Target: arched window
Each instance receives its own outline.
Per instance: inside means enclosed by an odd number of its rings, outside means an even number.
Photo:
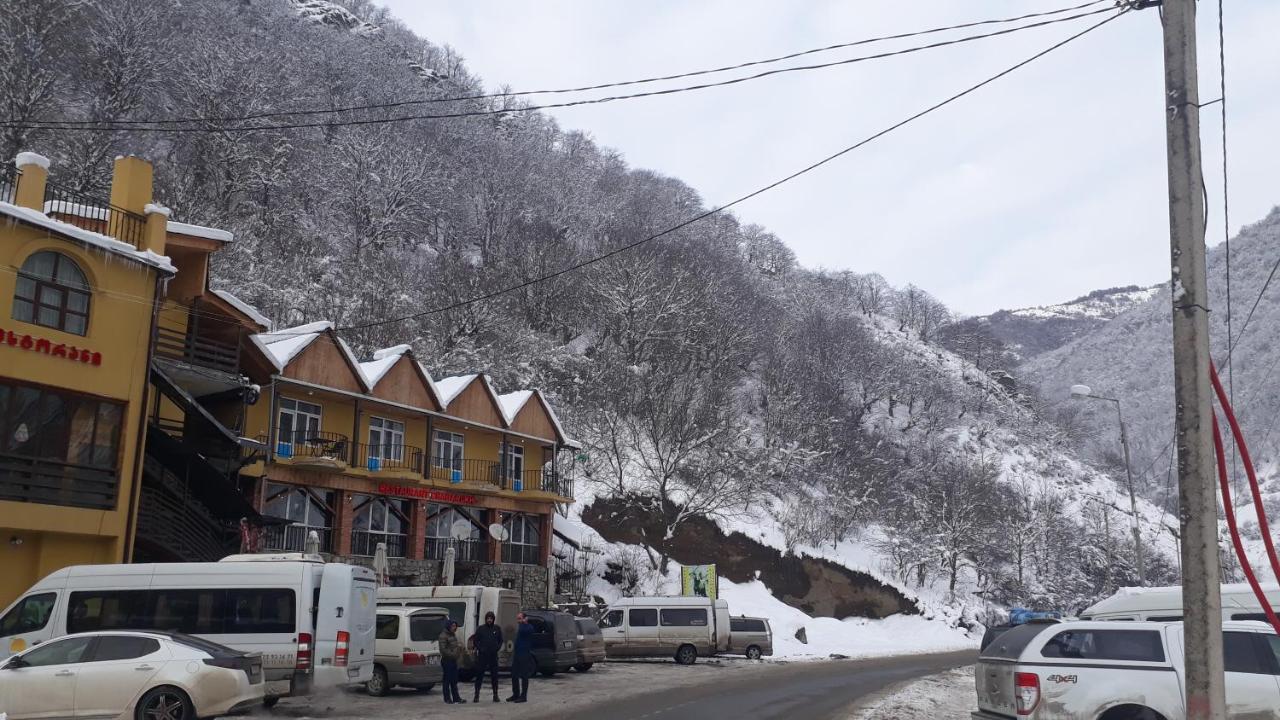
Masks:
[[[36,324],[83,336],[87,333],[90,299],[90,288],[83,273],[75,262],[60,253],[49,251],[33,253],[25,260],[18,274],[12,316],[19,321]]]

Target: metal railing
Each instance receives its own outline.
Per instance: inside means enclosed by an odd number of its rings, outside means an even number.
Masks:
[[[7,164],[0,166],[0,202],[14,204],[16,200],[16,192],[18,179],[21,174],[17,167]]]
[[[553,470],[549,468],[543,470],[540,480],[540,490],[565,498],[574,498],[574,479],[572,471],[560,470]]]
[[[509,543],[502,544],[502,562],[508,564],[541,565],[541,549],[539,545],[531,545]]]
[[[113,470],[9,454],[0,454],[0,500],[4,500],[96,509],[114,509],[117,497],[118,481],[117,471]]]
[[[215,341],[162,327],[157,327],[155,354],[159,356],[206,368],[237,374],[239,367],[239,346]]]
[[[276,445],[273,449],[277,458],[325,458],[345,462],[349,461],[350,442],[348,437],[342,434],[322,431],[289,431],[278,430],[276,440]]]
[[[447,538],[437,538],[427,537],[425,546],[424,558],[434,560],[444,560],[446,548],[455,547],[455,558],[457,562],[485,563],[489,561],[489,547],[487,539],[467,540],[458,540]]]
[[[140,250],[145,248],[146,218],[83,193],[59,186],[48,181],[45,188],[44,210],[46,214],[57,215],[59,220],[88,231],[105,234],[131,245]]]
[[[266,550],[296,552],[301,552],[305,550],[307,537],[311,531],[315,531],[319,537],[320,551],[328,553],[333,551],[332,541],[333,533],[331,528],[296,524],[289,525],[276,525],[263,528],[262,535],[262,548]]]
[[[465,459],[461,460],[437,457],[432,459],[429,470],[429,478],[436,480],[481,483],[500,485],[500,463],[495,461]]]
[[[355,451],[352,466],[373,471],[399,470],[421,473],[425,453],[421,448],[405,445],[398,445],[357,443],[354,447]]]
[[[351,555],[374,557],[378,542],[386,543],[388,557],[402,558],[407,556],[408,540],[408,535],[362,531],[351,531]]]
[[[500,487],[505,490],[520,492],[528,492],[541,491],[572,498],[573,488],[572,476],[563,471],[556,471],[549,467],[527,470],[517,474],[508,474],[501,477]],[[518,478],[521,484],[515,483]]]

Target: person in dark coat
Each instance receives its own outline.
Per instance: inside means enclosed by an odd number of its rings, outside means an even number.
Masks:
[[[512,679],[513,695],[506,700],[510,702],[522,703],[527,701],[527,695],[529,680],[536,670],[536,662],[533,652],[533,639],[534,631],[524,613],[518,613],[517,618],[518,623],[511,671]]]
[[[458,688],[459,676],[458,666],[463,650],[460,642],[456,636],[458,623],[449,618],[438,638],[438,647],[441,659],[441,664],[443,675],[443,689],[444,701],[450,704],[467,702],[459,694]]]
[[[496,625],[496,615],[490,611],[485,614],[485,623],[476,632],[473,637],[473,643],[476,655],[474,701],[479,702],[486,670],[490,673],[493,702],[499,702],[498,679],[499,653],[503,645],[504,640],[501,628]]]

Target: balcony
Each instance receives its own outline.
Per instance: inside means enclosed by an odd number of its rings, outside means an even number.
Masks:
[[[319,552],[328,553],[333,551],[332,539],[333,533],[331,528],[296,524],[276,525],[264,527],[262,533],[262,549],[266,551],[301,552],[305,550],[307,537],[311,531],[315,531],[319,538]]]
[[[432,459],[429,474],[430,479],[440,481],[455,483],[475,483],[501,486],[500,475],[500,463],[495,461],[466,459],[462,460],[437,457]]]
[[[22,173],[15,167],[7,163],[0,167],[0,202],[14,204],[16,197],[17,178]]]
[[[46,182],[44,205],[45,213],[61,221],[92,232],[108,235],[141,250],[146,249],[146,218],[80,192]]]
[[[354,447],[355,451],[351,467],[364,469],[373,472],[405,473],[422,474],[425,452],[420,448],[404,445],[372,445],[357,442]]]
[[[0,453],[0,500],[37,503],[74,507],[108,510],[115,509],[118,484],[117,471],[44,459]]]
[[[408,545],[408,536],[403,534],[393,534],[377,532],[357,531],[352,531],[351,538],[351,555],[374,557],[378,542],[386,543],[388,557],[401,558],[406,557]]]
[[[431,560],[444,560],[446,550],[450,547],[455,548],[455,558],[456,562],[481,563],[488,563],[489,544],[487,539],[467,540],[457,540],[446,538],[439,538],[427,537],[423,558]]]
[[[155,349],[156,356],[203,368],[215,370],[231,374],[239,374],[240,348],[236,345],[219,342],[195,336],[189,333],[182,333],[160,326],[157,330]]]
[[[538,469],[526,470],[521,473],[509,473],[501,478],[500,487],[504,490],[519,492],[543,492],[567,498],[573,498],[573,482],[571,474],[564,471],[557,471],[548,467]],[[520,482],[518,486],[516,482],[517,478]]]
[[[280,429],[277,434],[274,450],[276,460],[294,465],[341,470],[347,469],[351,445],[347,436],[337,433],[321,431],[296,431],[288,432]]]

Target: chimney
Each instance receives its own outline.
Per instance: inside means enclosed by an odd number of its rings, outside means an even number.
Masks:
[[[166,246],[167,226],[171,211],[164,206],[154,203],[147,203],[144,207],[146,221],[143,250],[149,250],[160,256],[165,255]]]
[[[150,163],[135,156],[122,156],[115,158],[109,204],[141,216],[145,214],[145,208],[152,200],[153,169]]]
[[[39,154],[28,152],[21,152],[14,158],[14,162],[20,173],[17,179],[14,197],[15,205],[43,212],[44,198],[48,174],[49,160]]]

